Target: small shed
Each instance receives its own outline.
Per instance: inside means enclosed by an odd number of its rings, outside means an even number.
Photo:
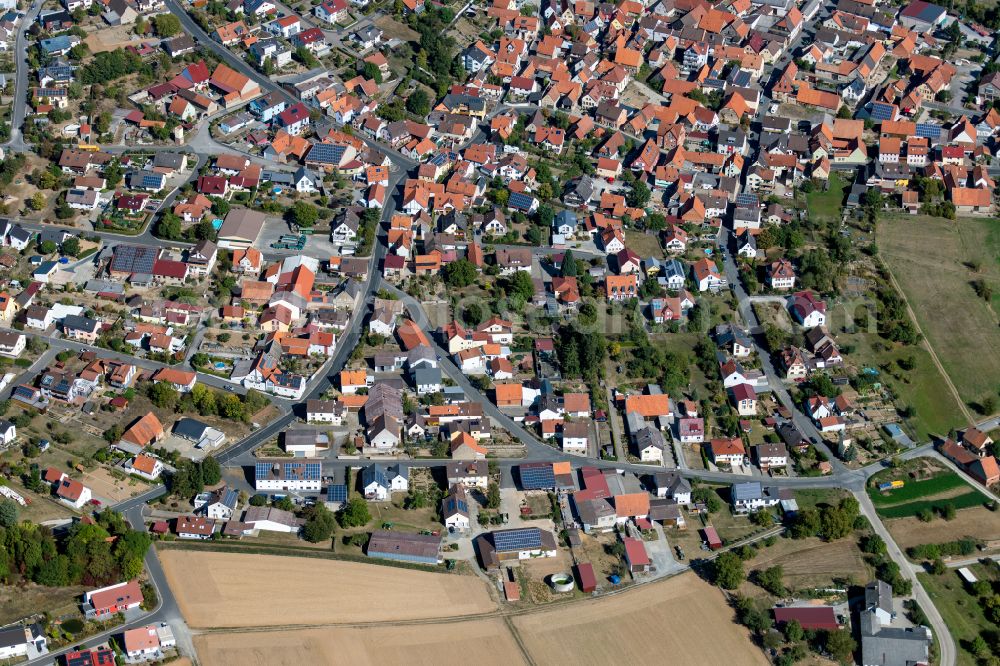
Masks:
[[[625,557],[630,573],[644,572],[649,570],[651,563],[643,542],[641,539],[631,538],[626,537],[623,540],[625,547]]]
[[[585,593],[590,593],[595,591],[597,582],[592,563],[587,562],[583,562],[576,565],[578,582],[580,589]]]
[[[520,601],[520,588],[518,583],[514,581],[504,581],[504,591],[507,602],[513,602]]]
[[[958,569],[958,573],[966,583],[971,584],[976,583],[978,580],[972,571],[967,567],[962,567]]]
[[[721,548],[723,544],[716,530],[713,526],[707,526],[702,531],[705,539],[708,545],[711,550],[717,550]]]

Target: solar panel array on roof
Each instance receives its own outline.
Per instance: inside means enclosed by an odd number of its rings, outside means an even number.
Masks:
[[[163,176],[159,174],[143,174],[141,187],[146,188],[157,188],[161,187],[163,180]]]
[[[158,248],[132,245],[119,245],[115,247],[110,270],[115,272],[152,274],[154,264],[159,254]]]
[[[522,486],[526,490],[547,489],[555,487],[555,481],[553,469],[551,464],[546,464],[542,465],[520,465],[519,468]]]
[[[257,478],[266,478],[271,476],[272,470],[276,470],[282,479],[291,480],[319,480],[321,476],[322,464],[318,462],[288,462],[275,464],[271,462],[257,462],[255,465],[255,473]]]
[[[507,552],[531,549],[537,549],[541,547],[541,536],[538,528],[524,528],[520,529],[515,529],[499,531],[493,533],[494,546],[498,552]]]
[[[331,164],[339,164],[346,150],[345,146],[338,144],[333,144],[317,143],[312,146],[307,156],[307,161]]]
[[[935,140],[940,139],[941,131],[941,126],[931,123],[916,123],[916,136]]]
[[[759,205],[759,201],[756,195],[749,193],[742,193],[737,195],[735,202],[738,206],[755,206]]]
[[[523,193],[511,193],[508,200],[508,204],[512,208],[523,210],[530,210],[533,202],[533,198]]]
[[[32,388],[24,386],[17,386],[12,393],[12,397],[20,397],[25,399],[30,400],[34,399],[34,391]]]
[[[327,502],[346,502],[348,494],[347,491],[347,486],[342,484],[328,486],[327,492]]]
[[[877,102],[872,104],[871,117],[874,120],[879,120],[884,121],[889,120],[893,120],[895,114],[893,105],[881,102]]]

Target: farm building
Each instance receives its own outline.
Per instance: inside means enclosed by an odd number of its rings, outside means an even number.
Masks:
[[[555,538],[551,532],[533,527],[502,530],[481,534],[475,540],[484,569],[496,569],[502,564],[513,564],[525,559],[536,557],[555,557],[557,550]]]
[[[441,542],[440,536],[403,533],[384,530],[377,530],[372,535],[367,548],[367,553],[369,557],[399,561],[436,565],[439,561],[439,553]]]
[[[798,621],[802,628],[808,630],[836,630],[840,627],[833,608],[829,606],[810,606],[808,607],[775,607],[773,611],[776,624],[782,625],[793,620]]]

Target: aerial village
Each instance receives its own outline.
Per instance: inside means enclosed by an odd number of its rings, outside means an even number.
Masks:
[[[911,288],[944,296],[944,286],[897,273],[893,228],[928,265],[945,262],[927,228],[983,228],[996,220],[1000,103],[997,7],[874,0],[657,0],[430,3],[420,0],[289,3],[273,0],[47,0],[2,4],[0,59],[6,59],[0,161],[0,581],[73,594],[48,607],[15,605],[0,620],[0,661],[78,666],[192,660],[197,642],[163,554],[310,548],[352,562],[481,577],[498,603],[515,611],[577,597],[595,597],[692,572],[723,589],[730,607],[722,622],[744,627],[763,660],[789,664],[811,657],[868,665],[995,663],[1000,536],[995,529],[1000,479],[996,382],[967,394]],[[961,277],[956,303],[993,310],[996,255],[947,258]],[[765,564],[804,540],[845,555],[844,569]],[[979,626],[959,636],[933,585],[977,610]],[[936,537],[930,527],[953,521],[969,530]],[[990,375],[991,343],[983,338],[982,374]]]

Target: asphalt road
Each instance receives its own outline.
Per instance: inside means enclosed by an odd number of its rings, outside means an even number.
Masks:
[[[939,663],[943,666],[954,666],[956,658],[956,648],[954,640],[943,619],[912,569],[911,565],[878,516],[867,492],[862,490],[853,492],[859,503],[861,512],[870,522],[875,532],[886,543],[888,555],[899,567],[902,575],[911,581],[913,596],[926,615],[939,644],[940,650]]]

